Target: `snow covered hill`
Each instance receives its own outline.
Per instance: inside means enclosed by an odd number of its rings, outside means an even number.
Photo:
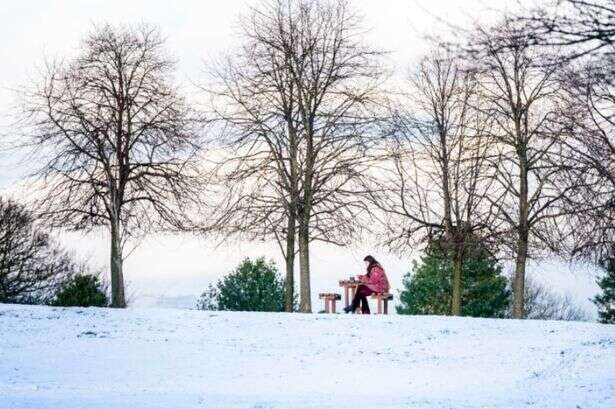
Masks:
[[[615,326],[582,323],[392,316],[365,316],[211,312],[162,309],[132,309],[124,310],[33,307],[0,304],[0,409],[92,408],[118,409],[157,408],[452,408],[615,408]]]

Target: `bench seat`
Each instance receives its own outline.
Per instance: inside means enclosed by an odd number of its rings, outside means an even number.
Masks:
[[[377,308],[378,314],[388,314],[388,301],[390,301],[394,298],[392,294],[388,293],[374,293],[371,297],[372,299],[376,299],[377,301]]]
[[[341,298],[341,294],[335,293],[320,293],[319,295],[319,299],[323,299],[324,300],[325,310],[326,313],[336,313],[336,301],[340,300]]]

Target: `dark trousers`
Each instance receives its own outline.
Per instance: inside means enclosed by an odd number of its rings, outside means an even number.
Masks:
[[[370,314],[370,311],[368,303],[367,297],[375,292],[365,285],[358,285],[354,298],[351,305],[351,311],[353,312],[361,305],[361,310],[363,314]]]

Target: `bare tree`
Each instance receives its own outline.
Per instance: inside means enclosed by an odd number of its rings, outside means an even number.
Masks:
[[[387,219],[387,243],[399,250],[407,245],[438,246],[453,262],[451,314],[460,316],[462,303],[461,284],[462,264],[478,247],[477,239],[487,244],[496,221],[490,203],[486,198],[493,184],[492,171],[489,161],[491,142],[489,119],[474,108],[477,103],[477,84],[473,74],[462,69],[460,62],[452,53],[439,49],[424,58],[410,78],[410,89],[403,101],[395,104],[391,131],[394,136],[389,153],[393,166],[383,166],[385,193],[375,192],[372,197]]]
[[[575,304],[570,296],[561,296],[552,292],[536,281],[527,279],[525,289],[525,310],[526,318],[530,319],[545,320],[585,321],[590,321],[589,314],[583,309]]]
[[[615,43],[615,2],[611,0],[555,0],[544,6],[533,10],[518,18],[524,23],[534,42],[540,45],[562,46],[568,49],[570,58],[578,58],[583,56],[601,54],[601,53],[612,54]]]
[[[22,205],[12,201],[0,198],[0,302],[23,303],[43,303],[51,299],[59,286],[77,270],[77,265],[69,253],[61,248],[50,236],[47,232],[36,225],[33,214]]]
[[[479,84],[484,104],[482,110],[494,120],[493,133],[499,153],[495,163],[497,186],[490,195],[497,209],[501,222],[508,226],[500,233],[504,243],[515,259],[515,271],[513,279],[513,317],[524,318],[524,290],[525,270],[528,257],[537,257],[542,250],[557,251],[560,243],[560,220],[568,212],[562,204],[566,194],[572,187],[561,189],[557,182],[562,168],[567,165],[563,161],[561,140],[571,128],[558,114],[562,87],[557,74],[562,68],[561,61],[551,51],[533,45],[532,33],[523,25],[506,18],[498,25],[491,28],[479,28],[469,40],[469,58],[476,63],[474,69],[480,77]]]
[[[296,1],[295,10],[284,17],[287,31],[295,30],[293,41],[286,43],[285,47],[291,51],[289,70],[296,88],[298,112],[303,136],[301,154],[302,170],[300,177],[301,196],[297,209],[301,288],[300,309],[307,312],[311,310],[309,244],[312,238],[319,235],[331,242],[347,242],[355,231],[360,214],[368,211],[367,205],[356,193],[362,184],[357,184],[368,172],[372,158],[366,152],[372,143],[373,129],[375,118],[374,103],[378,96],[382,78],[382,71],[375,59],[382,53],[362,45],[361,40],[362,28],[360,19],[351,11],[346,2]],[[332,235],[341,232],[343,236]]]
[[[196,204],[199,184],[195,155],[198,149],[196,134],[192,131],[190,111],[172,83],[174,62],[164,54],[164,41],[157,28],[144,24],[137,26],[113,27],[109,25],[97,26],[84,38],[81,47],[71,60],[48,64],[42,81],[27,91],[24,105],[25,121],[31,131],[29,141],[41,166],[36,174],[37,182],[34,187],[40,191],[37,210],[52,226],[85,231],[101,226],[109,229],[111,249],[110,256],[112,307],[125,307],[123,261],[127,254],[124,250],[129,240],[153,229],[188,227],[189,206]]]
[[[285,259],[286,276],[285,283],[285,311],[292,312],[294,304],[294,270],[296,251],[296,208],[299,197],[299,171],[298,152],[300,125],[297,120],[295,91],[287,67],[289,56],[287,50],[270,46],[271,42],[280,42],[284,41],[273,20],[281,4],[271,4],[254,10],[241,24],[244,43],[239,49],[220,64],[210,67],[213,83],[203,87],[212,98],[213,120],[220,125],[218,134],[221,138],[220,152],[214,162],[214,179],[223,189],[219,194],[223,199],[218,205],[215,213],[213,231],[219,232],[226,238],[233,236],[250,240],[276,240]]]
[[[613,256],[615,247],[615,135],[615,89],[613,65],[613,58],[605,56],[582,65],[578,69],[570,70],[564,81],[568,98],[562,109],[562,115],[574,124],[574,132],[564,140],[567,155],[573,166],[569,167],[562,176],[562,185],[572,187],[566,204],[571,210],[572,255],[601,262]]]
[[[234,199],[226,200],[231,211],[227,218],[222,218],[225,227],[263,237],[283,237],[286,243],[287,283],[290,275],[296,237],[300,260],[300,311],[311,311],[309,248],[310,241],[318,240],[341,245],[350,242],[361,228],[358,217],[370,211],[362,195],[362,179],[368,177],[369,163],[374,159],[364,153],[374,142],[378,89],[381,83],[382,71],[376,60],[381,53],[361,44],[361,20],[351,11],[346,2],[332,2],[312,0],[274,0],[260,5],[242,25],[246,44],[237,60],[227,65],[221,77],[224,86],[219,94],[227,99],[226,111],[218,109],[218,115],[230,129],[232,151],[235,155],[223,161],[225,165],[234,160],[230,180],[246,182],[240,187],[228,185],[236,195]]]
[[[560,113],[574,123],[575,129],[566,140],[567,155],[574,165],[563,175],[563,182],[567,185],[576,185],[567,205],[572,209],[573,255],[602,261],[612,256],[615,240],[615,152],[615,140],[613,133],[615,122],[615,72],[613,68],[615,61],[615,2],[594,0],[567,0],[552,3],[542,8],[533,10],[518,19],[528,23],[535,42],[542,46],[556,46],[577,65],[562,76],[568,99]]]

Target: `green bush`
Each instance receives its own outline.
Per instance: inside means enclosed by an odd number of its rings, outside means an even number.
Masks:
[[[106,289],[97,276],[86,274],[79,274],[74,276],[62,285],[51,304],[54,306],[59,306],[68,307],[72,306],[89,307],[104,307],[108,305],[108,301],[106,293]]]
[[[210,284],[207,289],[203,292],[197,302],[197,309],[202,310],[219,310],[219,294],[218,287]]]
[[[284,310],[284,281],[273,262],[267,263],[264,258],[259,258],[254,261],[246,258],[237,268],[214,285],[210,285],[197,302],[197,308],[205,310],[252,311],[280,312]]]
[[[602,291],[602,293],[596,296],[593,301],[597,306],[599,310],[599,321],[602,323],[611,324],[615,324],[615,258],[610,258],[605,264],[605,275],[597,282]]]
[[[403,281],[404,288],[400,295],[400,305],[396,306],[398,314],[435,315],[450,315],[452,302],[452,280],[453,266],[451,260],[437,253],[432,253],[422,258],[420,264],[415,263],[412,273],[406,274]],[[484,255],[465,261],[462,268],[462,315],[476,317],[505,317],[510,300],[510,292],[507,288],[507,280],[502,274],[502,268],[495,261]]]

